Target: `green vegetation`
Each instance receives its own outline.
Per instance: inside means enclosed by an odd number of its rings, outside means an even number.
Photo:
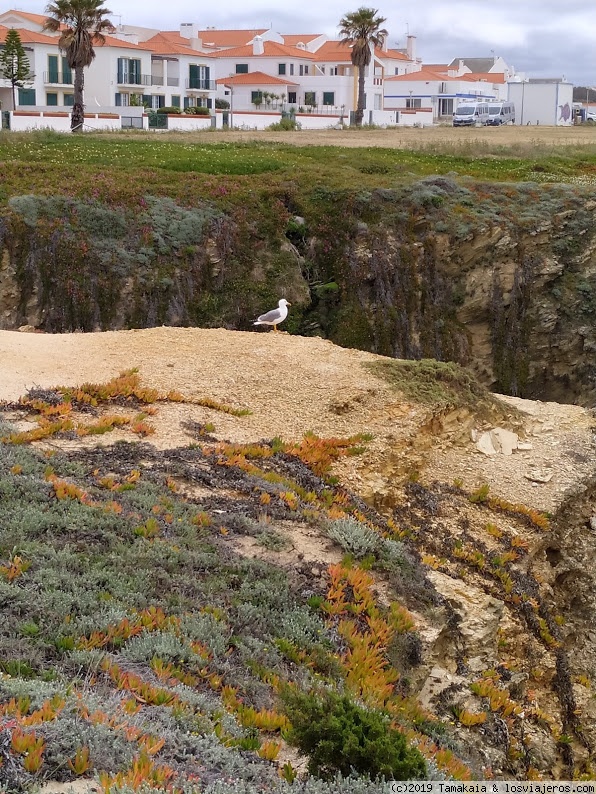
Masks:
[[[496,404],[488,390],[484,388],[470,371],[451,362],[443,363],[428,358],[418,361],[377,361],[362,365],[383,378],[400,391],[407,400],[444,408],[472,407],[481,409],[483,404]]]
[[[347,776],[353,771],[370,776],[373,780],[382,777],[388,779],[407,780],[424,778],[426,771],[426,766],[423,758],[416,748],[409,747],[403,734],[390,727],[387,717],[381,713],[365,709],[353,702],[349,697],[322,691],[306,693],[288,689],[283,693],[282,698],[286,711],[292,722],[290,741],[296,744],[301,753],[309,756],[309,772],[323,778],[332,779],[339,772]]]

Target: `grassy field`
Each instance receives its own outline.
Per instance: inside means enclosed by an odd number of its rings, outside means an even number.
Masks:
[[[331,188],[388,187],[430,174],[449,174],[498,181],[562,181],[592,184],[596,175],[596,130],[585,128],[562,130],[555,128],[509,128],[502,130],[458,130],[438,128],[417,130],[379,130],[272,133],[236,132],[156,135],[142,134],[87,135],[74,138],[52,133],[0,134],[0,158],[3,168],[0,202],[14,195],[38,190],[44,194],[77,191],[79,184],[83,195],[97,195],[118,173],[126,173],[126,186],[146,186],[147,192],[156,191],[158,185],[167,192],[172,184],[181,185],[181,179],[193,181],[197,176],[228,177],[249,177],[247,185],[279,184],[289,180],[305,190],[321,184]]]

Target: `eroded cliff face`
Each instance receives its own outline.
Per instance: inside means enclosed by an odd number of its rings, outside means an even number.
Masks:
[[[15,197],[0,224],[0,328],[13,329],[26,324],[49,332],[175,325],[221,326],[245,330],[257,314],[283,294],[295,305],[286,326],[292,332],[323,335],[342,345],[400,358],[434,358],[469,365],[490,389],[519,396],[591,404],[596,396],[596,241],[594,236],[596,200],[570,185],[489,185],[434,176],[404,188],[349,193],[318,188],[305,197],[290,185],[281,190],[273,219],[268,216],[263,228],[237,211],[223,211],[197,199],[194,206],[186,209],[165,198],[140,198],[139,207],[115,208],[68,198]]]

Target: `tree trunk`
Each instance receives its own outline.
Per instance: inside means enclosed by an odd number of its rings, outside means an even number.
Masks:
[[[16,86],[14,82],[12,82],[12,99],[13,111],[16,111]]]
[[[84,82],[84,71],[82,66],[76,66],[74,70],[74,102],[71,115],[71,132],[83,132],[84,114],[83,94]]]
[[[362,125],[365,105],[365,66],[358,66],[358,91],[357,108],[355,118],[355,123],[358,127]]]

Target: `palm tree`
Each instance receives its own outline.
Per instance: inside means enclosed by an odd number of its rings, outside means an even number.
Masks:
[[[372,56],[371,47],[381,47],[388,32],[380,26],[387,20],[378,15],[378,10],[361,6],[357,11],[345,15],[340,21],[339,25],[340,29],[341,43],[351,46],[351,60],[353,65],[358,68],[358,96],[355,122],[359,127],[362,123],[365,105],[365,69],[370,64]]]
[[[84,120],[84,103],[83,99],[84,79],[84,68],[89,67],[95,57],[94,44],[103,44],[105,40],[104,32],[110,32],[114,29],[107,17],[112,12],[102,6],[103,0],[55,0],[46,7],[47,18],[44,25],[44,30],[60,33],[58,46],[65,54],[69,66],[74,72],[74,100],[71,118],[71,131],[76,132],[82,131]]]

